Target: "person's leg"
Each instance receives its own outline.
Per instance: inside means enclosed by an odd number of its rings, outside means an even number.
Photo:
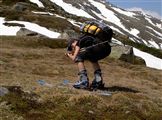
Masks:
[[[94,80],[92,82],[91,87],[94,88],[98,88],[103,87],[103,81],[102,74],[99,63],[97,62],[91,62],[94,69]]]
[[[100,66],[98,62],[91,62],[94,70],[95,71],[101,68],[100,67]]]
[[[80,72],[84,70],[86,70],[85,67],[84,62],[79,62],[77,63],[79,72]]]
[[[78,64],[78,68],[79,72],[78,74],[79,76],[79,80],[72,86],[79,89],[82,88],[84,88],[82,89],[88,88],[89,84],[89,80],[87,74],[87,72],[85,68],[84,62],[80,62],[76,63]]]

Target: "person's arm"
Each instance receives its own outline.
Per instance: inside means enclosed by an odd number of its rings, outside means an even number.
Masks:
[[[75,59],[79,52],[80,48],[79,46],[75,46],[75,49],[73,54],[69,53],[67,54],[69,58],[71,58],[74,62],[75,60]]]

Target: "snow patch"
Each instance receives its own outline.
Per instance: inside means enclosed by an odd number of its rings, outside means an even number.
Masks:
[[[133,48],[134,55],[140,57],[144,59],[146,63],[147,68],[148,67],[157,69],[162,70],[162,59],[156,57],[152,55],[145,52],[143,52],[135,48]]]
[[[93,0],[89,0],[89,2],[97,8],[98,8],[98,10],[102,13],[100,14],[99,14],[93,11],[94,15],[95,14],[100,18],[104,20],[109,22],[114,23],[126,31],[129,32],[129,30],[127,30],[121,22],[119,18],[116,16],[114,12],[106,8],[105,4],[100,3]]]
[[[156,26],[161,29],[162,29],[162,23],[160,24],[156,23]]]
[[[55,14],[48,12],[40,12],[32,11],[32,13],[44,15],[51,15],[51,16]]]
[[[158,35],[162,37],[162,34],[158,32],[152,28],[148,26],[145,26],[148,28],[152,30]],[[162,39],[162,38],[161,37],[161,39]]]
[[[136,43],[136,39],[132,37],[129,38],[129,39],[134,42]]]
[[[26,27],[23,27],[29,30],[33,31],[46,36],[50,38],[58,38],[60,35],[60,33],[51,31],[44,27],[37,25],[38,24],[22,21],[8,21],[5,23],[15,23],[22,24]],[[14,27],[16,26],[12,27],[4,26],[3,23],[5,22],[4,19],[5,18],[0,18],[0,26],[1,32],[0,30],[0,35],[16,35],[16,34],[20,29],[22,27]]]
[[[160,49],[162,49],[162,43],[160,43]]]
[[[34,3],[38,5],[38,7],[40,7],[44,8],[44,5],[42,4],[43,3],[38,0],[29,0],[29,1]]]
[[[142,41],[143,41],[145,45],[149,45],[148,44],[145,40],[142,39]]]
[[[57,14],[54,14],[55,16],[63,19],[67,19],[66,18]]]
[[[113,26],[110,26],[110,28],[122,34],[122,35],[126,35],[123,33],[118,29]]]
[[[152,46],[158,49],[161,48],[159,46],[155,41],[151,40],[149,41],[148,41]]]
[[[5,35],[10,36],[15,36],[18,31],[19,31],[21,27],[11,26],[6,26],[2,23],[5,23],[5,18],[0,17],[0,35],[2,35],[7,36]]]
[[[71,19],[66,19],[75,26],[81,28],[79,27],[83,24],[81,22],[77,22]]]
[[[114,44],[123,45],[123,43],[118,40],[114,38],[112,38],[112,43]]]
[[[140,33],[139,30],[138,30],[134,28],[132,29],[131,29],[130,33],[135,36],[138,37],[137,35]]]
[[[149,31],[145,31],[148,33],[157,38],[162,39],[162,37],[160,37],[154,34]]]
[[[119,13],[123,14],[127,16],[134,17],[134,15],[137,15],[135,13],[128,11],[123,10],[118,8],[112,7],[113,9]]]
[[[81,9],[79,9],[75,7],[70,4],[68,4],[64,2],[62,1],[64,0],[49,0],[52,2],[63,8],[66,12],[79,16],[81,16],[89,18],[93,18],[93,17],[83,10]]]
[[[144,18],[148,21],[148,22],[154,26],[156,25],[147,17]]]

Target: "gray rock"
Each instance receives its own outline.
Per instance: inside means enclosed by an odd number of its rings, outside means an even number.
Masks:
[[[74,38],[78,38],[79,36],[79,34],[73,30],[66,30],[62,33],[60,33],[62,34],[58,37],[64,39]]]
[[[113,46],[112,49],[110,56],[116,59],[119,59],[120,58],[122,54],[127,54],[129,51],[129,47],[128,46],[120,45],[116,45],[118,46]]]
[[[3,96],[9,93],[9,90],[8,89],[4,87],[0,87],[0,96]]]
[[[17,33],[16,35],[19,36],[38,36],[38,33],[31,31],[25,28],[21,28]]]
[[[61,35],[57,38],[68,39],[69,39],[69,35],[68,34],[64,32],[65,33],[61,33]]]
[[[133,51],[133,47],[129,46],[125,47],[125,52],[124,50],[123,55],[122,53],[119,59],[120,60],[133,64],[144,65],[142,64],[146,65],[145,61],[141,58],[134,55]]]
[[[29,4],[24,2],[20,2],[16,3],[15,5],[13,5],[12,9],[17,11],[20,12],[25,11],[29,6]]]

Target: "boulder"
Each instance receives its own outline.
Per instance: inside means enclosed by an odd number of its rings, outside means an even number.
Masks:
[[[30,5],[27,3],[23,2],[19,2],[17,3],[14,5],[13,5],[12,9],[17,11],[20,12],[25,11]]]
[[[39,34],[35,32],[29,30],[25,28],[21,28],[17,33],[16,35],[19,36],[38,36]]]
[[[9,93],[9,90],[8,89],[4,87],[0,87],[0,96],[3,96]]]
[[[112,46],[112,50],[110,56],[116,59],[119,59],[122,54],[127,54],[129,52],[130,46],[118,45],[117,45],[113,44],[115,45],[111,44]]]
[[[68,39],[69,39],[69,35],[68,34],[64,32],[65,33],[61,33],[61,35],[57,38]]]
[[[58,37],[64,39],[74,38],[78,38],[79,36],[80,35],[73,30],[66,30],[62,33],[60,33],[62,34]]]
[[[133,47],[132,46],[128,46],[124,53],[122,54],[121,55],[119,59],[120,60],[133,64],[140,65],[146,65],[145,61],[141,58],[134,55],[133,51]]]

